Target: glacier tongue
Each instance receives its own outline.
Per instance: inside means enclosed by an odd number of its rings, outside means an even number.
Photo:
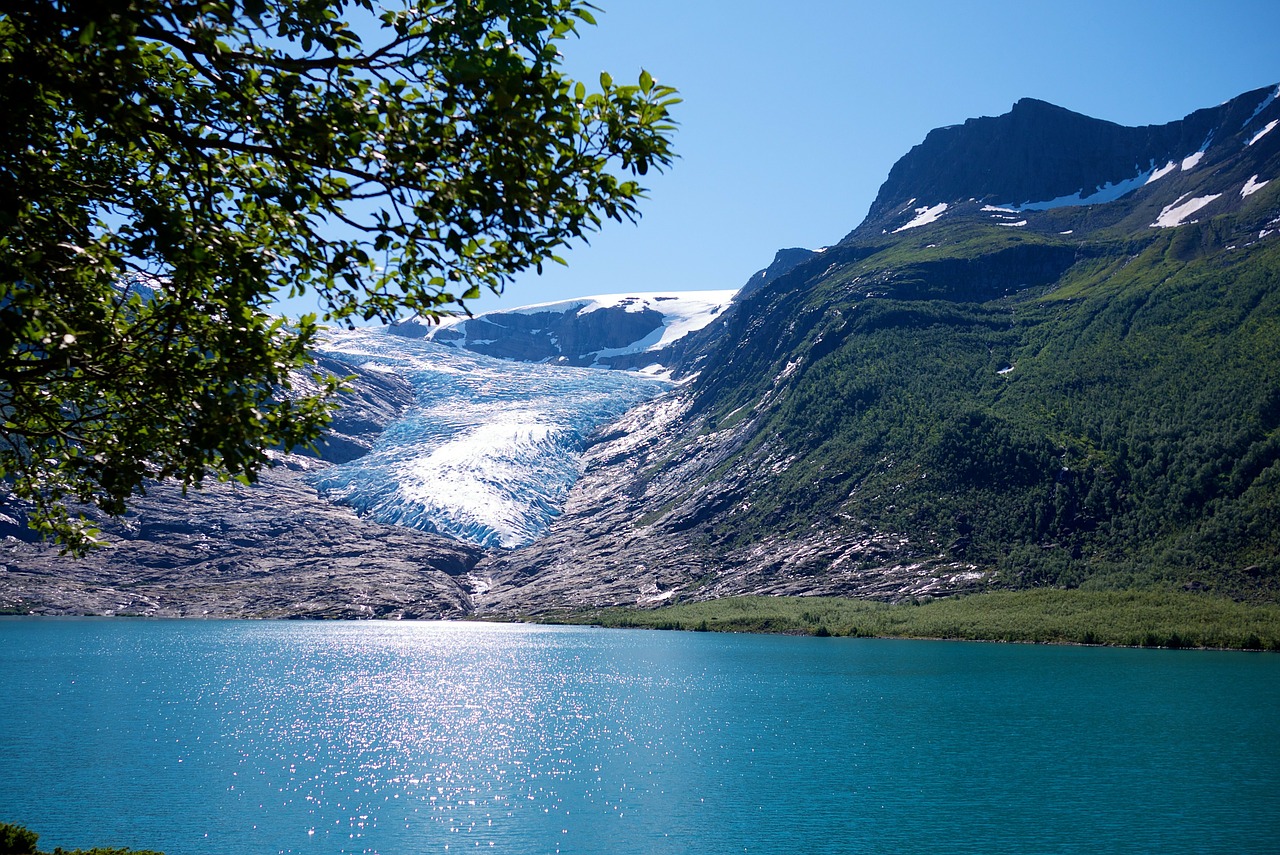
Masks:
[[[592,431],[669,387],[670,383],[626,372],[503,361],[431,342],[388,335],[381,329],[330,332],[316,352],[357,366],[396,373],[413,385],[417,401],[403,417],[387,426],[369,454],[353,462],[321,470],[312,476],[313,485],[328,499],[348,505],[378,521],[434,532],[479,545],[512,548],[531,542],[547,529],[580,472],[582,447]]]

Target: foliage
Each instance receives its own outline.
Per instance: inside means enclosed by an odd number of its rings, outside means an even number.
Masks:
[[[18,825],[7,823],[0,823],[0,852],[4,855],[31,855],[36,852],[38,837],[36,833]]]
[[[742,342],[719,361],[710,360],[695,388],[712,430],[753,418],[748,441],[712,477],[734,464],[770,475],[753,483],[749,502],[719,522],[715,542],[741,546],[769,536],[848,528],[903,533],[920,552],[999,571],[1005,584],[1016,586],[1129,586],[1175,582],[1241,598],[1276,599],[1280,590],[1280,391],[1280,247],[1273,243],[1188,254],[1180,230],[1096,237],[1061,254],[1057,238],[1031,235],[1020,247],[985,225],[962,224],[929,236],[928,251],[898,243],[867,253],[836,247],[824,254],[822,276],[803,270],[765,286],[747,302],[729,334]],[[784,316],[770,337],[753,334],[762,322]],[[1003,294],[1010,281],[1027,286]]]
[[[151,850],[135,850],[126,848],[108,847],[96,847],[86,850],[82,849],[66,850],[57,846],[49,855],[164,855],[162,853]]]
[[[0,855],[42,855],[37,851],[38,834],[16,824],[0,823]],[[97,847],[87,850],[66,850],[57,846],[49,855],[163,855],[163,853],[122,848],[105,848]]]
[[[1000,591],[955,598],[893,604],[832,597],[741,597],[681,604],[655,609],[603,609],[538,617],[549,622],[582,623],[610,626],[700,631],[766,632],[814,635],[913,638],[936,638],[1020,642],[1097,644],[1119,646],[1197,647],[1280,651],[1280,606],[1244,604],[1225,598],[1180,591],[1154,590],[1095,591],[1039,589],[1022,591]]]
[[[604,73],[595,92],[561,74],[559,45],[593,17],[582,0],[411,0],[388,12],[372,0],[101,0],[6,5],[0,16],[0,111],[0,415],[4,420],[0,470],[20,498],[35,503],[35,527],[82,549],[93,535],[66,512],[65,501],[90,502],[117,515],[150,478],[198,486],[207,473],[250,481],[268,461],[267,447],[306,444],[319,436],[339,384],[335,378],[306,379],[307,351],[319,331],[313,316],[288,326],[267,314],[273,299],[314,292],[330,321],[388,320],[405,311],[433,315],[555,258],[556,249],[614,219],[635,219],[643,190],[631,177],[669,164],[673,91],[642,72],[636,85],[618,85]]]

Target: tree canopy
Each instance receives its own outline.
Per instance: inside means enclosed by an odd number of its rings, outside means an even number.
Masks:
[[[33,527],[79,551],[93,542],[94,532],[66,503],[89,503],[115,515],[153,479],[175,479],[186,489],[208,476],[252,481],[268,462],[268,448],[304,445],[320,437],[341,381],[311,373],[308,352],[325,322],[388,321],[407,312],[434,315],[556,258],[556,250],[611,220],[636,219],[643,192],[635,177],[670,164],[675,91],[642,72],[634,85],[618,85],[607,73],[589,87],[563,74],[559,47],[594,16],[582,0],[407,0],[391,11],[372,0],[34,0],[0,6],[0,245],[0,475],[30,507]],[[306,293],[316,296],[324,314],[288,323],[270,314],[274,299]]]

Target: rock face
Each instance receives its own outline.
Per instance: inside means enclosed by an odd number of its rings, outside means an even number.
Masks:
[[[401,416],[415,402],[415,393],[411,384],[404,378],[388,372],[367,370],[331,356],[321,355],[316,359],[316,369],[337,376],[355,375],[357,379],[351,386],[350,392],[342,398],[342,406],[335,414],[324,439],[319,443],[313,456],[334,463],[350,462],[368,453],[385,426]]]
[[[391,375],[322,357],[319,367],[344,376],[356,374],[352,395],[337,416],[328,442],[320,449],[330,460],[298,455],[279,455],[281,466],[267,471],[254,487],[214,483],[184,496],[170,486],[155,487],[121,520],[96,519],[112,545],[79,560],[60,555],[56,548],[32,541],[22,519],[13,519],[0,533],[0,609],[35,614],[133,614],[154,616],[354,618],[459,616],[473,611],[465,579],[482,550],[438,536],[362,520],[351,510],[322,500],[306,479],[311,471],[364,454],[388,422],[399,416],[414,398],[410,384]]]
[[[812,250],[804,248],[784,248],[776,252],[774,259],[768,267],[755,273],[739,291],[737,295],[739,299],[744,298],[753,292],[803,263],[818,257],[823,250]]]
[[[906,536],[868,529],[851,533],[834,524],[770,532],[745,548],[726,533],[725,523],[750,499],[764,472],[779,461],[743,453],[755,435],[750,422],[720,430],[710,429],[706,417],[690,412],[698,396],[681,391],[638,406],[587,452],[587,468],[560,517],[545,537],[518,551],[488,553],[471,573],[477,614],[528,614],[560,609],[619,605],[649,607],[685,600],[741,595],[840,595],[888,599],[947,595],[978,589],[987,575],[961,560],[924,554]]]
[[[254,490],[221,486],[187,500],[159,489],[112,533],[119,544],[81,564],[14,537],[0,546],[0,607],[49,613],[129,613],[225,616],[373,616],[506,615],[584,606],[657,604],[738,594],[836,594],[892,600],[1010,586],[1170,582],[1242,596],[1280,596],[1280,391],[1280,91],[1272,86],[1157,128],[1123,128],[1028,99],[1006,114],[935,131],[894,167],[866,221],[837,245],[820,251],[784,250],[729,303],[721,296],[620,295],[491,314],[443,328],[397,352],[391,335],[326,351],[333,371],[362,371],[357,400],[318,460],[291,457]],[[534,418],[545,402],[514,403],[491,370],[478,368],[482,352],[538,363],[651,369],[685,381],[656,397],[630,389],[625,415],[613,393],[645,378],[599,371],[561,395],[590,412],[564,428],[585,456],[545,470],[566,484],[582,472],[564,502],[504,478],[505,466],[534,470],[520,454],[472,467],[496,448],[528,449],[556,431]],[[371,513],[379,500],[421,511],[433,490],[482,483],[517,503],[542,506],[551,528],[524,548],[478,550],[428,534],[377,524],[318,498],[314,482]],[[443,491],[486,512],[496,506],[478,486]],[[429,413],[433,393],[449,383],[476,386]],[[433,347],[476,361],[465,368],[426,358]],[[534,371],[503,380],[534,388],[547,378]],[[403,340],[431,332],[408,323]],[[460,477],[432,480],[447,463]]]
[[[79,560],[59,555],[54,547],[11,540],[0,544],[0,608],[26,613],[258,618],[437,618],[469,614],[472,606],[465,580],[481,551],[441,537],[361,520],[352,511],[320,500],[297,471],[270,470],[254,488],[217,484],[181,497],[171,488],[156,488],[121,524],[103,527],[113,545]]]
[[[1196,111],[1183,119],[1159,126],[1127,127],[1081,115],[1035,99],[1021,99],[1006,115],[970,119],[960,125],[936,129],[893,166],[857,234],[892,233],[942,207],[953,211],[967,203],[1009,208],[1016,211],[1108,202],[1151,185],[1148,191],[1161,191],[1162,206],[1200,186],[1197,182],[1227,166],[1234,171],[1229,182],[1222,174],[1205,194],[1229,189],[1211,213],[1222,213],[1239,208],[1244,183],[1275,151],[1276,139],[1265,131],[1280,109],[1273,86],[1244,94],[1219,106]]]
[[[410,338],[424,338],[489,356],[515,361],[647,371],[666,374],[678,369],[684,349],[677,345],[684,337],[708,325],[731,303],[734,291],[691,291],[597,296],[493,312],[431,325],[414,319],[390,328],[393,334]]]

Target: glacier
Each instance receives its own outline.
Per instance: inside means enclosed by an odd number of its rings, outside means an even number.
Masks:
[[[428,531],[486,547],[514,548],[529,543],[543,533],[557,515],[565,497],[581,473],[582,450],[593,431],[674,385],[666,380],[631,372],[507,361],[421,339],[408,339],[379,328],[328,331],[315,352],[350,365],[397,375],[413,385],[416,403],[384,429],[368,454],[353,461],[315,471],[308,477],[322,496],[381,522]]]

